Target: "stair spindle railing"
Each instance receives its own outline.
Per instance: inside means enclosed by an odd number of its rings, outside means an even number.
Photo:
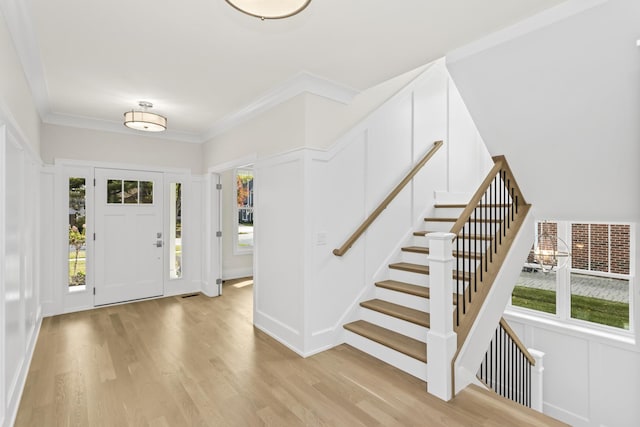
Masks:
[[[454,298],[456,307],[454,311],[453,328],[457,335],[458,349],[452,360],[452,368],[489,292],[516,235],[530,207],[526,202],[504,157],[493,157],[494,165],[450,231],[455,236],[453,245],[456,253],[470,252],[468,257],[455,257],[454,268]],[[535,360],[504,321],[500,323],[499,330],[486,355],[487,362],[482,369],[491,383],[510,396],[525,397],[530,396],[531,368]],[[512,364],[523,367],[520,369],[506,369]],[[517,394],[513,391],[522,385],[523,391]],[[531,398],[523,400],[530,406]]]
[[[493,167],[463,212],[450,231],[456,236],[454,244],[456,253],[470,253],[469,257],[456,257],[454,281],[456,306],[454,328],[460,336],[459,328],[473,319],[465,320],[469,315],[472,307],[476,308],[472,316],[477,314],[477,307],[482,304],[483,299],[474,304],[482,289],[485,294],[493,278],[495,268],[494,261],[498,256],[502,258],[509,248],[504,243],[516,233],[520,223],[517,219],[524,207],[528,208],[520,190],[504,157],[495,157]],[[464,341],[465,335],[459,338],[459,346]]]
[[[528,407],[532,407],[532,368],[536,364],[535,360],[504,319],[501,319],[478,371],[478,378],[486,385],[502,396]]]

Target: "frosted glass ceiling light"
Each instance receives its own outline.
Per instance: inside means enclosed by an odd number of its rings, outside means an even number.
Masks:
[[[229,4],[236,9],[246,14],[259,18],[263,20],[268,19],[279,19],[292,16],[302,11],[307,7],[311,0],[224,0]]]
[[[124,125],[130,128],[137,130],[153,132],[160,132],[166,130],[167,125],[167,121],[166,117],[147,111],[148,109],[153,107],[152,103],[144,101],[140,101],[139,104],[142,110],[132,110],[124,113]]]

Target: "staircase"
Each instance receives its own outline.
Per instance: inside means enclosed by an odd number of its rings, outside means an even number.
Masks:
[[[430,324],[429,311],[429,268],[426,261],[429,251],[428,234],[437,231],[448,231],[465,208],[465,204],[435,205],[435,216],[424,219],[425,229],[415,231],[410,242],[401,248],[400,261],[388,265],[389,279],[375,283],[375,298],[360,303],[360,319],[344,325],[346,332],[346,343],[375,356],[423,380],[427,380],[427,361],[426,338]],[[467,251],[459,253],[453,252],[454,257],[476,260],[480,258],[478,253]],[[468,271],[464,273],[457,271],[457,276],[468,282],[470,275]],[[403,365],[395,363],[398,359],[407,363]],[[452,292],[452,300],[455,304],[455,299]]]
[[[475,380],[468,375],[477,370],[490,339],[490,334],[499,321],[520,269],[519,257],[525,258],[531,243],[517,237],[520,228],[527,218],[529,208],[504,157],[494,157],[494,166],[467,204],[438,204],[434,206],[434,215],[424,219],[424,228],[413,232],[413,236],[399,252],[398,261],[388,265],[388,279],[375,283],[374,298],[360,302],[358,320],[345,325],[345,342],[427,382],[430,393],[448,401],[456,392]],[[433,356],[431,362],[434,372],[428,373],[427,355]],[[431,239],[436,239],[437,245],[429,248]],[[432,347],[427,349],[427,339]],[[519,351],[528,352],[523,346]]]

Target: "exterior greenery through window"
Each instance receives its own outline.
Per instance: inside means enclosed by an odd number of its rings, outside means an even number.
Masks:
[[[69,191],[68,196],[69,202],[68,245],[68,284],[71,290],[76,290],[85,289],[86,283],[86,182],[86,178],[69,177]]]
[[[253,222],[254,218],[253,203],[253,182],[254,184],[253,170],[248,168],[245,168],[236,170],[236,202],[238,223],[237,234],[237,244],[236,251],[241,252],[250,252],[253,248]]]
[[[170,222],[169,247],[170,257],[169,274],[171,279],[178,279],[182,277],[182,213],[181,209],[182,199],[182,183],[169,183],[170,214]]]
[[[561,319],[575,319],[626,330],[630,329],[630,297],[635,281],[634,269],[631,264],[632,240],[632,225],[626,224],[580,223],[543,221],[536,224],[537,255],[532,251],[524,266],[512,296],[512,305],[551,314]],[[544,261],[540,254],[546,251],[561,251],[565,241],[570,254],[568,258],[559,257],[554,259],[547,268],[543,268]]]

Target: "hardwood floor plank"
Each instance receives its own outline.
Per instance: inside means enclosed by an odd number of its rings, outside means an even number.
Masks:
[[[108,307],[44,319],[29,372],[16,421],[15,427],[32,426],[149,426],[153,427],[180,426],[432,426],[563,425],[542,415],[533,413],[495,396],[470,389],[464,391],[448,404],[426,393],[425,383],[347,345],[342,345],[307,358],[302,358],[252,325],[252,286],[234,288],[232,283],[226,283],[222,298],[208,298],[201,295],[188,298],[173,297]]]

